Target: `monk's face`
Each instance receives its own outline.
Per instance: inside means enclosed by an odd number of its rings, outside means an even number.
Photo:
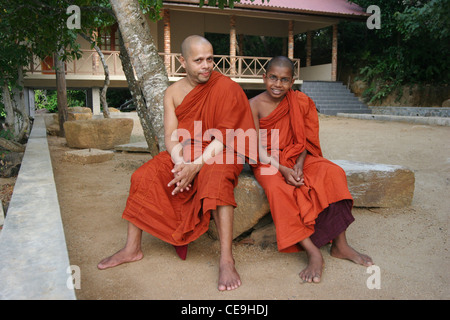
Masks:
[[[185,69],[187,74],[187,78],[194,83],[204,83],[208,81],[210,77],[213,70],[213,50],[212,46],[208,43],[202,42],[198,42],[191,45],[185,57],[182,56],[180,60],[181,63]]]
[[[292,86],[294,82],[291,69],[289,67],[277,66],[275,65],[263,75],[263,77],[267,92],[273,99],[278,100],[283,99],[285,95]]]

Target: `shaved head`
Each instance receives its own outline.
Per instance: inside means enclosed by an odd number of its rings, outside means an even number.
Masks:
[[[192,47],[198,45],[208,45],[212,47],[211,43],[205,38],[201,36],[197,35],[193,35],[189,36],[182,42],[181,47],[181,53],[184,58],[186,58],[190,55]]]
[[[266,73],[267,74],[271,69],[271,68],[276,66],[285,68],[289,68],[291,72],[292,77],[294,77],[294,64],[288,57],[284,56],[276,56],[270,60],[267,66]]]

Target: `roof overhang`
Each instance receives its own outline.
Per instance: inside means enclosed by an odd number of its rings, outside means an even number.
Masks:
[[[209,6],[205,0],[205,6],[199,7],[199,0],[163,0],[165,9],[170,7],[192,11],[206,12],[218,14],[233,14],[239,16],[264,17],[274,19],[280,19],[284,20],[288,19],[296,21],[315,21],[319,18],[329,18],[341,20],[366,20],[369,15],[359,6],[347,0],[265,0],[241,0],[241,2],[235,3],[233,8],[225,7],[223,10],[215,6]]]

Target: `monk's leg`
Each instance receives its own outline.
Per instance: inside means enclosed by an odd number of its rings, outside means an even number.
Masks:
[[[331,248],[330,253],[333,257],[344,259],[347,259],[361,265],[366,266],[371,266],[373,263],[372,259],[368,256],[360,253],[348,245],[345,233],[345,230],[333,240]]]
[[[235,264],[232,252],[233,224],[234,210],[233,206],[218,206],[217,210],[213,210],[212,213],[218,231],[220,244],[219,278],[218,285],[218,289],[221,291],[237,289],[241,284],[240,278],[235,268]]]
[[[98,265],[98,269],[102,270],[113,267],[117,266],[123,263],[137,261],[143,258],[143,254],[141,250],[141,246],[142,230],[140,229],[130,222],[129,221],[128,226],[127,241],[124,248],[123,248],[113,255],[102,260]]]
[[[306,268],[300,272],[299,277],[305,282],[316,282],[314,283],[320,282],[323,266],[323,258],[319,248],[314,245],[310,238],[307,238],[301,241],[300,240],[300,245],[305,249],[308,259],[308,264]]]

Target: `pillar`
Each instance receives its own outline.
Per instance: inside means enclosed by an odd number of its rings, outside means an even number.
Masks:
[[[170,74],[171,58],[169,54],[171,53],[171,44],[170,23],[170,13],[169,9],[164,9],[163,12],[164,35],[164,52],[165,54],[164,59],[164,63],[168,74]]]
[[[312,42],[312,36],[311,31],[307,31],[306,36],[306,67],[312,66],[311,65],[311,60]]]
[[[235,75],[236,73],[236,68],[235,64],[236,60],[236,33],[235,20],[235,16],[233,15],[231,16],[230,17],[230,69],[231,75]]]
[[[294,42],[293,31],[294,21],[290,20],[289,22],[288,33],[288,57],[289,59],[293,59],[294,57]]]
[[[92,107],[93,115],[98,115],[102,114],[101,110],[100,93],[101,95],[100,88],[96,87],[92,87],[94,88],[91,88],[91,103]]]
[[[338,47],[337,40],[337,33],[338,29],[337,28],[337,24],[335,24],[334,26],[333,24],[333,29],[332,48],[332,62],[331,79],[332,81],[336,81],[337,79],[337,45]]]

